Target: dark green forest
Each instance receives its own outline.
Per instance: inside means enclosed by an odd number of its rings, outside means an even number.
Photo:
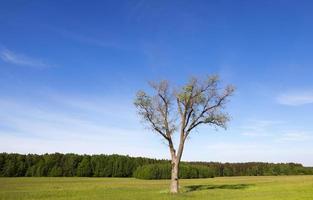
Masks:
[[[150,164],[137,167],[133,174],[134,177],[140,179],[170,179],[171,177],[171,167],[170,163],[159,163],[155,164]],[[214,171],[210,168],[204,165],[197,165],[186,163],[181,163],[179,167],[180,168],[179,173],[179,178],[187,179],[196,178],[211,178],[215,176]]]
[[[119,155],[89,155],[67,154],[56,153],[39,155],[35,154],[29,154],[25,155],[12,153],[0,153],[0,176],[5,177],[40,177],[44,176],[55,177],[117,177],[134,177],[144,179],[166,179],[170,178],[170,160],[165,160],[154,159],[139,157],[134,157]],[[241,163],[197,162],[182,162],[180,166],[180,178],[201,178],[225,176],[253,176],[276,175],[306,175],[313,174],[313,167],[305,167],[300,164],[292,163],[279,163],[279,164],[255,162]]]

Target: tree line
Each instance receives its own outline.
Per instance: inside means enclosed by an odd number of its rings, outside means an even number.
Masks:
[[[134,171],[133,175],[135,178],[142,179],[171,179],[171,167],[170,163],[165,164],[163,163],[159,163],[155,164],[151,164],[140,166]],[[185,179],[200,178],[213,178],[214,176],[214,171],[210,168],[204,165],[197,165],[186,163],[182,163],[179,167],[179,172],[178,177],[181,178]]]
[[[0,176],[5,177],[43,177],[47,176],[52,177],[114,177],[133,177],[151,179],[170,178],[170,161],[139,157],[133,157],[121,155],[89,155],[67,154],[56,153],[39,155],[35,154],[27,154],[27,155],[12,153],[0,153]],[[305,167],[300,164],[292,163],[279,163],[281,164],[255,162],[245,163],[229,163],[207,162],[181,162],[181,168],[180,177],[185,178],[193,178],[227,176],[251,176],[274,175],[306,175],[313,174],[313,167]]]

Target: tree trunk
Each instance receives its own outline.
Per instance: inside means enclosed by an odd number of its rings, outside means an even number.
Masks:
[[[178,178],[179,172],[179,161],[177,160],[176,160],[172,161],[171,177],[170,192],[171,193],[176,194],[174,193],[178,193],[179,187],[179,182]]]

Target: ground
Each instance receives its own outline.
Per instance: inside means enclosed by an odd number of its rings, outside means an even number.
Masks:
[[[278,176],[274,177],[226,177],[206,179],[201,179],[181,180],[181,193],[177,195],[172,195],[168,194],[168,190],[169,180],[139,180],[132,178],[80,178],[76,177],[70,178],[0,178],[0,199],[3,200],[33,200],[37,199],[52,200],[72,200],[76,199],[111,200],[119,199],[132,200],[177,199],[197,199],[220,200],[313,200],[313,176]]]

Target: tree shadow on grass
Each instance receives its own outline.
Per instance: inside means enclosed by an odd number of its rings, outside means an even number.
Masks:
[[[224,184],[222,185],[193,185],[185,186],[185,192],[190,192],[204,190],[222,189],[245,189],[251,186],[253,186],[253,184]]]

